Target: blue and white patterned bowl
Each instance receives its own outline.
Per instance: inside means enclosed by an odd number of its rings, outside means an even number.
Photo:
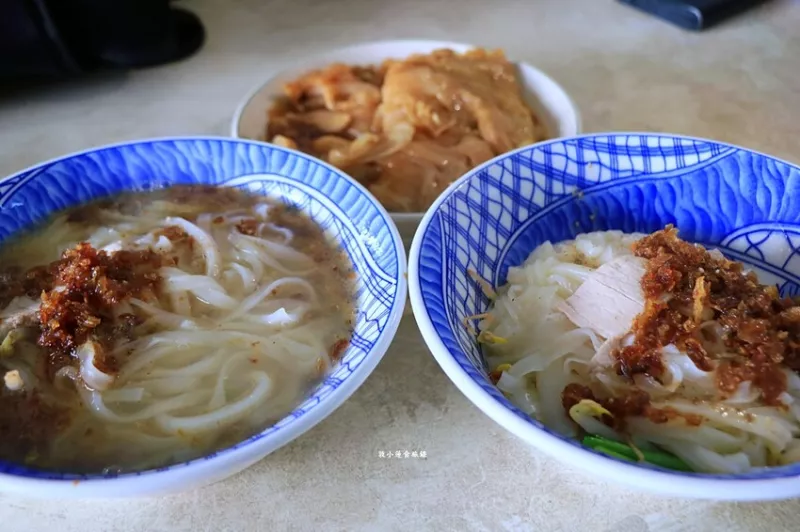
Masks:
[[[90,475],[56,474],[0,462],[0,490],[38,496],[120,496],[151,495],[190,488],[220,480],[243,469],[312,428],[346,400],[365,380],[385,353],[399,325],[406,299],[406,261],[402,241],[386,210],[360,185],[339,171],[311,157],[271,145],[252,141],[205,137],[145,140],[94,149],[49,161],[0,181],[0,241],[43,219],[55,211],[93,199],[131,190],[144,190],[178,184],[200,184],[241,187],[297,205],[325,228],[345,249],[357,272],[357,295],[355,332],[339,366],[318,386],[304,403],[273,426],[234,446],[202,458],[153,471],[116,475]]]
[[[524,440],[557,457],[606,478],[640,488],[677,496],[740,500],[773,499],[800,495],[800,464],[737,475],[685,474],[621,462],[586,449],[576,442],[559,435],[518,410],[490,383],[480,349],[461,324],[464,317],[485,311],[488,303],[466,273],[470,267],[496,285],[503,284],[509,266],[520,265],[541,242],[571,239],[583,232],[614,229],[630,232],[652,232],[674,223],[684,238],[715,248],[755,268],[763,281],[778,284],[783,295],[800,293],[800,167],[738,147],[698,139],[656,134],[607,134],[575,137],[534,145],[499,157],[470,172],[447,189],[427,213],[414,238],[409,260],[409,288],[413,310],[424,339],[442,368],[465,395],[494,420]]]

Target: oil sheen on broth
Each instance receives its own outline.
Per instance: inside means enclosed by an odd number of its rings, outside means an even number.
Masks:
[[[58,214],[44,226],[5,243],[0,250],[0,385],[0,459],[48,470],[76,472],[137,471],[195,458],[237,442],[269,426],[294,408],[338,360],[350,340],[353,316],[353,270],[344,253],[327,240],[321,228],[296,209],[234,189],[210,187],[175,187],[158,191],[126,194]]]

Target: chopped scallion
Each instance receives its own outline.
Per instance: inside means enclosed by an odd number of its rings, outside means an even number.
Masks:
[[[582,443],[586,446],[610,456],[629,461],[638,461],[637,454],[629,445],[616,441],[594,435],[590,435],[583,438]],[[684,461],[674,455],[663,451],[641,450],[645,462],[668,469],[691,472],[692,470]]]

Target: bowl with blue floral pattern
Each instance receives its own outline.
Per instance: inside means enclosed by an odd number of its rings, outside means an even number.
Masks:
[[[412,308],[425,342],[444,371],[468,399],[500,425],[543,452],[597,476],[643,490],[684,497],[742,500],[780,499],[800,495],[796,394],[797,370],[791,361],[797,347],[792,324],[788,333],[754,310],[750,294],[724,308],[700,306],[696,323],[709,323],[726,358],[700,370],[700,362],[680,366],[681,387],[673,387],[657,373],[638,375],[620,357],[644,337],[639,325],[649,319],[641,304],[671,305],[672,295],[644,296],[622,329],[625,333],[600,357],[610,337],[565,347],[564,352],[577,353],[554,373],[547,369],[562,362],[555,356],[540,363],[535,358],[558,343],[561,324],[597,331],[591,323],[619,314],[639,295],[621,302],[609,290],[642,290],[667,267],[652,258],[673,252],[672,239],[710,265],[734,272],[768,296],[764,312],[790,318],[800,286],[800,167],[751,150],[714,141],[673,135],[612,133],[563,138],[530,146],[501,156],[473,170],[448,188],[428,211],[415,236],[409,257],[409,289]],[[757,363],[750,346],[760,342],[735,325],[758,318],[763,334],[774,334],[782,354],[773,360],[781,397],[768,402],[765,384],[743,377],[725,392],[717,368],[746,367]],[[720,272],[698,269],[699,284],[687,301],[710,301],[733,285],[711,281]],[[587,250],[599,245],[597,238],[612,238],[623,255],[609,261]],[[647,408],[621,413],[622,390],[644,393]],[[524,332],[541,326],[536,309],[553,319],[550,335]],[[583,311],[569,294],[578,294],[604,271],[611,275],[585,291]],[[591,380],[582,399],[570,400],[569,385]],[[539,306],[544,296],[567,293],[552,306]],[[661,410],[661,420],[649,415],[658,405],[679,405]],[[643,268],[625,278],[624,270],[623,263]],[[517,301],[533,297],[527,314]],[[745,321],[724,322],[729,310]],[[668,346],[658,344],[658,355],[667,358]],[[666,367],[685,353],[676,348]],[[654,253],[645,259],[647,245]]]
[[[359,183],[329,165],[300,153],[259,142],[215,137],[186,137],[136,141],[90,149],[39,164],[0,181],[0,239],[3,245],[17,234],[50,218],[64,209],[121,194],[184,186],[183,190],[238,189],[256,197],[267,196],[276,210],[309,218],[329,245],[338,250],[349,266],[353,298],[349,341],[337,345],[326,372],[322,359],[307,358],[319,379],[280,417],[242,439],[207,454],[145,470],[119,471],[112,468],[98,472],[60,470],[12,461],[0,461],[0,490],[35,496],[108,497],[150,495],[178,491],[218,481],[244,469],[312,428],[337,408],[362,384],[384,355],[398,327],[406,301],[406,259],[401,237],[386,211]],[[31,372],[10,369],[14,355],[0,361],[6,377],[0,400],[23,404]],[[209,270],[212,262],[206,244],[220,218],[181,224],[195,245],[200,247]],[[274,373],[243,388],[242,400],[231,397],[229,407],[240,410],[259,388],[280,390],[281,380]],[[107,415],[114,401],[133,401],[133,405],[114,412],[111,420],[121,423],[143,397],[140,391],[124,399],[106,397],[105,403],[90,403],[97,415]],[[291,376],[291,358],[310,349],[297,337],[280,360],[269,368],[283,368]],[[265,222],[237,233],[238,242],[271,226],[278,242],[290,242],[286,230]],[[70,378],[83,377],[87,363],[98,369],[96,356],[63,373]],[[256,338],[247,349],[261,349],[257,335],[259,325],[243,325],[244,338]],[[139,220],[121,211],[105,215],[135,227]],[[269,315],[286,318],[289,303],[278,301]],[[282,244],[278,262],[298,257],[297,252]],[[213,263],[224,261],[227,243],[220,241]],[[212,283],[218,296],[228,274],[221,272]],[[252,298],[246,306],[238,307],[240,315],[252,314],[256,300]],[[293,278],[298,295],[312,282]],[[191,193],[183,199],[185,212],[194,212]],[[303,264],[317,263],[330,255],[307,256]],[[258,266],[263,270],[286,268],[275,261]],[[262,364],[259,358],[241,359],[241,366]],[[314,304],[314,297],[297,295],[303,305]],[[233,270],[253,274],[244,261]],[[239,287],[256,282],[243,274]],[[278,294],[279,286],[269,291],[266,287],[260,296]],[[174,367],[160,369],[165,376],[174,373]],[[285,274],[301,277],[300,267]],[[189,378],[186,393],[196,393]],[[187,437],[185,423],[176,433]],[[233,301],[230,290],[220,301]],[[290,301],[296,294],[287,292],[281,296]],[[199,416],[192,421],[206,423],[209,419]],[[289,321],[271,323],[279,328]],[[294,238],[304,233],[299,225]],[[159,319],[168,320],[169,314],[161,313]],[[108,250],[106,261],[115,255]],[[215,371],[225,373],[228,365]],[[219,351],[225,364],[225,350]],[[212,332],[207,341],[216,341]]]

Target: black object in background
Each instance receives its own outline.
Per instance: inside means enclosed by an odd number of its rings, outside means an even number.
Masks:
[[[686,29],[698,31],[705,29],[756,6],[764,3],[769,0],[619,0],[620,2],[631,5]]]
[[[43,77],[52,78],[67,77],[100,70],[116,70],[155,66],[183,59],[195,53],[202,45],[204,38],[204,28],[196,15],[170,7],[170,0],[0,0],[0,79]]]

